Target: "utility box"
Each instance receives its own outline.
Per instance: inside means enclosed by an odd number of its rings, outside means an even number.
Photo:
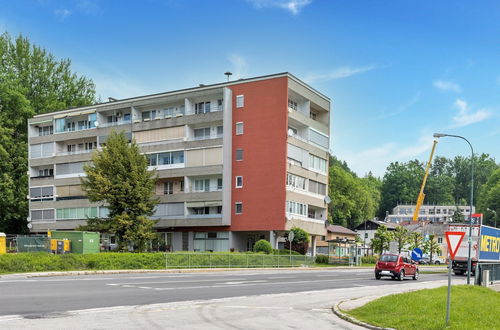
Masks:
[[[96,232],[76,231],[51,231],[51,238],[55,240],[70,240],[70,251],[73,253],[79,254],[100,253],[100,234]]]
[[[17,252],[50,252],[50,238],[43,236],[16,236],[17,246]]]
[[[71,252],[70,247],[70,240],[65,239],[63,240],[51,239],[51,252],[57,254],[65,254]]]
[[[6,235],[4,233],[0,233],[0,254],[5,254],[6,252]]]

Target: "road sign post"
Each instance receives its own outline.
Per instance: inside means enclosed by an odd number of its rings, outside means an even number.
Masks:
[[[291,254],[292,248],[292,242],[294,238],[294,232],[292,231],[291,230],[288,234],[289,246],[290,260],[290,264],[292,267],[292,252]]]
[[[448,287],[447,298],[446,321],[446,325],[449,325],[450,313],[451,289],[451,275],[452,265],[453,261],[462,241],[465,234],[464,232],[445,232],[445,235],[447,243],[449,256],[450,256],[448,266]]]
[[[423,255],[423,251],[419,248],[416,248],[412,250],[411,256],[412,260],[417,261],[421,260],[421,259]]]

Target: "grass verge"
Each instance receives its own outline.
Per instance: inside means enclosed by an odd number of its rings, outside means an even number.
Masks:
[[[500,329],[500,319],[498,315],[498,306],[500,306],[500,293],[483,287],[461,285],[463,286],[452,286],[451,301],[450,326],[448,328],[445,323],[446,311],[447,287],[442,287],[435,289],[427,289],[408,293],[392,295],[378,299],[346,313],[364,322],[382,327],[389,327],[401,330],[412,329]]]

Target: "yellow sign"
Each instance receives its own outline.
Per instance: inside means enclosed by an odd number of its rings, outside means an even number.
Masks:
[[[6,254],[6,237],[4,233],[0,233],[0,254]]]

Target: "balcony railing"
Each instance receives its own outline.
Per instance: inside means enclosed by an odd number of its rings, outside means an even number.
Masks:
[[[56,156],[65,156],[74,155],[90,153],[94,151],[103,148],[94,148],[96,149],[83,150],[79,150],[67,152],[57,152]]]
[[[129,125],[132,123],[131,119],[127,120],[122,120],[110,122],[102,123],[97,126],[100,128],[113,127],[123,125]]]

